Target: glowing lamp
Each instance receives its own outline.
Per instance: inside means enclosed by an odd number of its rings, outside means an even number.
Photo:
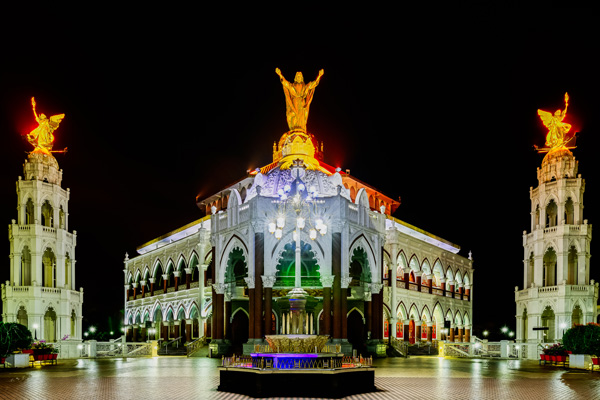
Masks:
[[[322,226],[321,224],[321,228],[320,231],[321,235],[325,235],[327,232],[327,226],[323,224]]]
[[[280,198],[282,199],[280,200],[285,200],[289,197],[285,194],[286,193],[282,194]]]
[[[285,225],[285,219],[282,217],[278,217],[276,221],[277,225],[277,228],[283,228]]]
[[[313,186],[310,186],[309,191],[311,193],[316,193],[316,188],[313,184]]]
[[[318,219],[314,222],[316,223],[316,228],[320,230],[320,226],[323,225],[323,221],[322,219]]]
[[[305,189],[305,185],[301,183],[301,184],[298,185],[298,189],[301,191],[304,191]]]
[[[289,192],[291,190],[291,186],[288,184],[287,183],[284,187],[284,191],[287,192]]]
[[[297,218],[297,226],[299,229],[303,229],[305,225],[305,219],[301,217]]]
[[[277,239],[281,239],[282,235],[282,231],[281,229],[277,229],[274,234],[276,238]]]
[[[309,195],[308,195],[305,200],[308,202],[312,201],[312,197]]]
[[[310,239],[315,240],[317,236],[317,231],[315,229],[311,229],[309,232],[309,235]]]
[[[275,232],[276,228],[276,224],[272,222],[268,224],[268,229],[269,233],[273,234]]]
[[[280,194],[280,196],[284,195],[284,190],[280,188],[277,192],[279,196]]]

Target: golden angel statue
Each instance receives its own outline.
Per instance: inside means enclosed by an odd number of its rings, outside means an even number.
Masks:
[[[297,72],[293,83],[288,82],[283,76],[278,67],[275,71],[280,78],[283,88],[286,100],[286,116],[288,125],[291,130],[301,130],[306,132],[306,127],[309,111],[310,104],[312,100],[315,89],[324,73],[323,69],[320,70],[317,78],[313,81],[308,83],[304,83],[302,72]]]
[[[567,112],[569,98],[568,93],[565,93],[565,107],[562,111],[559,109],[553,114],[549,112],[538,109],[538,114],[544,124],[549,130],[546,137],[546,141],[545,145],[549,147],[549,151],[562,147],[572,139],[574,135],[567,136],[571,128],[570,124],[563,122]]]
[[[34,98],[32,97],[31,101],[34,115],[36,121],[39,125],[27,135],[27,140],[35,147],[33,151],[40,151],[47,154],[51,154],[54,140],[53,132],[58,128],[59,124],[64,118],[66,114],[60,114],[52,116],[48,118],[42,113],[38,115],[36,112],[36,103]]]

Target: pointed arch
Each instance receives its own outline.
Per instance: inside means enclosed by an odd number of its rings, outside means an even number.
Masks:
[[[414,271],[415,273],[420,271],[420,264],[417,256],[415,255],[417,254],[413,254],[409,262],[409,266],[410,270]]]
[[[408,264],[406,258],[406,256],[403,250],[401,250],[398,255],[397,258],[397,278],[404,279],[404,273],[408,271]]]

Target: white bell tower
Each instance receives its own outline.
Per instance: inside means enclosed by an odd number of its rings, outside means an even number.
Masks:
[[[19,177],[16,187],[17,195],[17,217],[9,226],[10,254],[10,280],[2,284],[2,317],[4,322],[18,322],[28,327],[37,338],[52,342],[60,340],[68,335],[70,339],[80,340],[82,336],[82,315],[83,289],[77,290],[75,283],[75,264],[76,232],[68,232],[68,205],[70,190],[61,188],[62,173],[55,158],[50,154],[32,151],[24,162],[24,177]]]
[[[583,197],[586,183],[578,173],[578,162],[570,151],[565,146],[551,151],[546,155],[537,171],[538,188],[530,188],[531,210],[531,232],[523,231],[524,258],[523,263],[523,286],[515,288],[517,331],[517,340],[523,343],[555,342],[562,338],[564,332],[575,324],[595,323],[597,312],[598,284],[590,279],[590,247],[592,227],[583,216]]]

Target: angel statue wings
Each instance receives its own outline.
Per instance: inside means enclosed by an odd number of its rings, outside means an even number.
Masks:
[[[36,121],[39,125],[28,134],[27,135],[27,140],[35,147],[33,151],[40,151],[46,154],[51,154],[54,140],[53,132],[58,128],[59,124],[64,118],[66,114],[60,114],[52,116],[48,118],[42,113],[38,115],[36,112],[36,103],[33,96],[31,100],[34,116]]]
[[[550,151],[561,147],[572,139],[573,135],[567,136],[571,128],[571,124],[563,122],[567,112],[569,98],[568,93],[565,93],[565,107],[562,111],[559,109],[553,114],[549,112],[538,109],[538,113],[543,123],[549,130],[546,137],[546,141],[545,145],[549,148]]]
[[[317,78],[313,82],[305,83],[301,72],[297,72],[295,76],[294,82],[288,82],[283,76],[279,68],[276,68],[276,73],[280,78],[283,88],[286,100],[286,116],[288,125],[291,130],[301,130],[306,132],[306,126],[309,112],[310,104],[312,100],[315,89],[319,83],[321,78],[324,73],[323,69],[320,70]]]

